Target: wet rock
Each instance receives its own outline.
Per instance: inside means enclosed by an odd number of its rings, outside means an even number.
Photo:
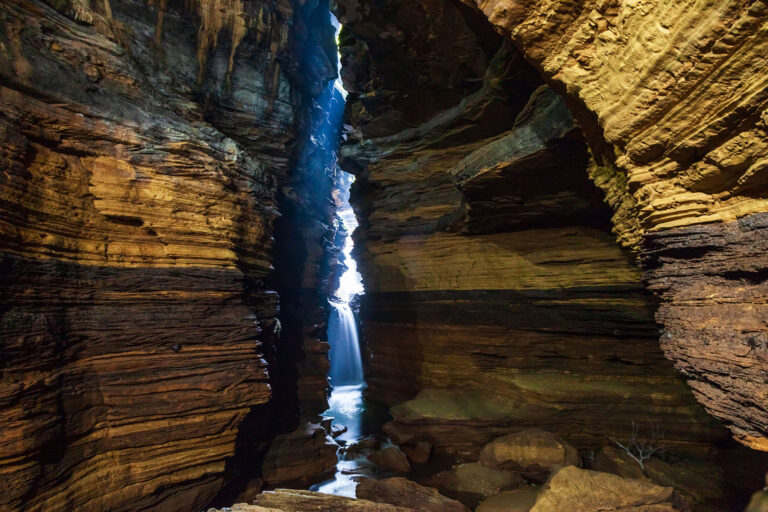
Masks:
[[[662,487],[643,480],[627,479],[611,474],[581,469],[574,466],[568,466],[558,470],[543,488],[530,512],[593,512],[598,511],[611,512],[615,511],[628,512],[690,512],[691,508],[687,501],[671,487]]]
[[[479,504],[474,512],[528,512],[534,505],[541,488],[530,486],[523,486],[509,491],[503,491],[488,498]]]
[[[360,498],[382,503],[387,503],[410,508],[423,512],[469,512],[468,508],[463,504],[441,495],[436,489],[420,485],[412,481],[400,477],[381,480],[368,479],[361,482],[356,489],[356,496]]]
[[[348,430],[346,426],[337,424],[333,424],[331,428],[331,437],[336,438],[343,434]]]
[[[364,457],[381,448],[382,444],[382,440],[380,438],[373,436],[367,436],[355,442],[341,447],[340,452],[343,460],[353,460]]]
[[[390,470],[397,473],[407,473],[410,469],[410,464],[405,454],[397,446],[390,446],[367,456],[369,460],[383,469]]]
[[[488,467],[507,468],[519,472],[529,479],[543,482],[551,473],[564,466],[580,466],[580,459],[577,450],[559,436],[540,430],[530,429],[500,437],[496,439],[484,447],[479,458],[480,463]]]
[[[474,506],[484,499],[507,489],[513,488],[524,484],[522,477],[518,474],[508,470],[489,468],[478,463],[462,464],[451,470],[441,472],[424,480],[425,484],[437,487],[442,492],[449,496],[453,497],[470,506]]]

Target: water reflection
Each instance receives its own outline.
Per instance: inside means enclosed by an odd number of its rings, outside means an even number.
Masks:
[[[334,424],[345,426],[348,430],[336,438],[343,445],[348,445],[357,441],[362,437],[362,418],[364,411],[363,386],[341,386],[333,388],[329,402],[329,408],[326,412],[327,415],[334,417]],[[350,497],[355,497],[355,489],[359,478],[373,475],[374,466],[363,456],[350,460],[345,460],[342,454],[337,465],[337,471],[333,478],[310,488],[316,491],[331,494]]]

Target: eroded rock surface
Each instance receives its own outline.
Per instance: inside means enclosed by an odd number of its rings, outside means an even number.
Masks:
[[[297,400],[285,403],[291,421],[276,422],[269,401],[280,377],[275,372],[275,345],[280,333],[278,296],[265,282],[272,270],[274,222],[278,214],[279,187],[295,182],[294,141],[309,136],[311,125],[306,111],[335,72],[332,26],[312,13],[317,6],[220,1],[180,2],[103,2],[14,0],[0,4],[0,324],[2,379],[0,383],[0,479],[3,483],[0,510],[189,510],[201,508],[223,490],[237,496],[257,470],[267,442],[279,432],[297,428],[302,411]],[[313,387],[314,404],[306,409],[322,410],[324,388]],[[304,354],[280,353],[289,366]],[[316,224],[328,224],[332,212],[314,216]],[[324,247],[310,243],[322,260]],[[330,188],[316,185],[319,196]],[[313,350],[324,357],[322,345]]]
[[[765,244],[764,212],[768,209],[765,174],[768,133],[768,91],[765,72],[768,52],[768,5],[765,1],[744,2],[729,0],[692,5],[654,1],[491,1],[468,2],[482,11],[525,55],[557,89],[565,94],[589,138],[594,158],[590,173],[614,208],[613,227],[620,240],[649,254],[648,283],[664,299],[656,319],[664,326],[662,345],[709,412],[724,421],[742,443],[766,451],[766,379],[757,376],[767,364],[766,327],[757,317],[764,318],[766,253],[752,250]]]
[[[429,2],[419,5],[428,20],[413,36],[409,19],[395,17],[391,22],[407,46],[423,32],[439,34],[447,26],[483,51],[461,54],[475,60],[460,70],[474,73],[473,87],[455,88],[462,98],[447,106],[431,105],[430,115],[403,117],[396,124],[388,112],[407,112],[408,101],[386,91],[402,86],[397,69],[407,66],[426,95],[433,91],[436,65],[448,76],[464,61],[434,62],[423,71],[378,49],[380,38],[373,30],[379,15],[342,2],[339,11],[344,27],[341,50],[349,96],[347,118],[355,126],[342,149],[342,166],[358,175],[352,198],[361,221],[356,247],[366,286],[361,311],[370,397],[396,406],[387,432],[401,446],[429,441],[436,451],[475,459],[485,444],[511,431],[533,426],[562,436],[579,449],[600,449],[607,436],[625,438],[635,421],[662,421],[670,443],[688,451],[724,435],[704,412],[660,350],[654,316],[657,300],[643,288],[643,273],[610,233],[611,212],[600,189],[588,178],[589,148],[565,100],[545,85],[519,53],[496,37],[485,20],[462,8],[449,20],[433,15],[441,9]],[[435,53],[442,43],[436,35],[428,41]]]

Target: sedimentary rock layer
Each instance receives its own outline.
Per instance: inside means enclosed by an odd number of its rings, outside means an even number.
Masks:
[[[713,439],[717,432],[659,349],[653,316],[656,301],[641,285],[641,271],[608,231],[610,213],[596,187],[587,179],[587,148],[564,101],[550,89],[536,85],[514,50],[502,44],[489,64],[481,89],[417,127],[406,127],[399,133],[352,142],[343,147],[344,164],[358,172],[361,222],[359,259],[367,287],[362,309],[370,396],[393,405],[422,392],[412,401],[393,408],[395,423],[387,431],[402,443],[428,440],[436,449],[475,458],[483,444],[515,427],[538,426],[566,437],[581,448],[598,448],[611,436],[626,438],[634,421],[663,422],[669,441],[685,448]],[[489,114],[501,110],[514,117],[505,120]]]
[[[293,137],[310,136],[305,111],[335,72],[332,28],[327,18],[313,17],[313,7],[233,2],[101,2],[16,0],[0,5],[0,317],[2,376],[0,383],[0,479],[3,483],[2,510],[188,510],[204,506],[227,484],[258,470],[259,455],[283,425],[270,422],[270,377],[264,354],[273,355],[278,332],[278,297],[264,282],[272,270],[273,223],[278,214],[277,189],[302,171],[292,165]],[[326,213],[315,221],[328,223],[332,213]],[[298,427],[298,403],[285,404],[294,410]]]
[[[765,323],[755,318],[765,301],[762,274],[768,265],[766,256],[751,249],[752,241],[761,246],[764,236],[760,213],[768,209],[765,174],[768,133],[768,89],[764,70],[768,62],[768,4],[763,1],[682,2],[666,3],[655,0],[602,2],[563,0],[516,2],[493,0],[468,3],[482,11],[505,36],[509,37],[550,83],[565,94],[590,139],[596,162],[591,173],[615,207],[614,228],[622,242],[641,246],[644,235],[654,254],[669,255],[654,260],[649,275],[652,289],[663,290],[664,303],[657,318],[665,326],[662,344],[666,353],[687,376],[698,400],[727,424],[742,442],[760,450],[768,450],[765,416],[768,408],[765,379],[756,377],[756,366],[765,366],[766,348],[758,340],[767,336]],[[679,283],[685,275],[686,285],[668,286],[670,279]],[[743,270],[749,273],[740,284],[737,274]],[[717,341],[706,345],[716,332]]]
[[[661,325],[663,351],[688,378],[696,398],[746,445],[765,448],[765,382],[758,374],[765,361],[765,324],[758,319],[764,300],[765,255],[749,245],[762,246],[761,212],[766,211],[765,149],[768,98],[765,85],[767,4],[762,1],[663,4],[655,0],[602,2],[563,0],[519,1],[465,1],[466,7],[447,2],[418,2],[419,31],[409,30],[410,20],[392,15],[387,34],[376,34],[370,29],[379,14],[342,1],[339,9],[348,31],[342,41],[344,77],[353,93],[347,119],[355,126],[347,151],[347,166],[361,177],[357,206],[364,231],[359,234],[374,293],[379,283],[409,294],[392,299],[403,304],[418,286],[433,289],[507,287],[500,283],[553,278],[552,262],[537,270],[522,263],[472,284],[473,264],[498,250],[517,252],[517,233],[507,245],[467,237],[465,250],[458,236],[572,226],[596,228],[608,245],[607,220],[619,243],[638,252],[647,272],[643,277],[664,302],[655,318]],[[573,134],[566,136],[541,101],[529,113],[541,112],[543,123],[527,113],[514,121],[537,82],[517,59],[522,56],[565,101],[589,144],[590,156],[580,152]],[[372,359],[374,390],[389,401],[408,385],[376,383],[400,347],[418,362],[429,344],[446,337],[421,335],[412,341],[376,340],[392,326],[367,331],[371,351],[382,350],[386,357]],[[399,54],[391,46],[424,47],[421,34],[428,33],[425,52],[435,52],[446,25],[468,46],[457,60],[421,66],[413,51]],[[395,91],[424,96],[441,87],[454,90],[441,105],[425,102],[418,111]],[[501,43],[488,34],[480,14],[521,53],[488,58]],[[647,297],[643,340],[652,353],[654,299]],[[627,350],[626,334],[618,327],[618,337],[590,356]],[[560,287],[567,289],[590,273],[566,268]],[[611,211],[597,209],[585,175],[601,190]],[[413,249],[421,244],[444,255],[419,261]],[[561,235],[537,236],[542,246],[557,247]],[[610,273],[618,269],[595,254],[594,265]],[[415,310],[402,323],[419,328],[421,313]],[[372,312],[384,303],[375,293],[368,297]],[[458,337],[477,337],[484,327],[474,326]],[[493,100],[492,109],[479,108],[479,95]],[[407,86],[400,78],[404,68],[416,76]],[[449,313],[447,306],[440,311],[441,322],[462,312]],[[400,13],[401,2],[389,2],[387,8]],[[625,286],[629,281],[606,276],[606,280]],[[520,306],[521,317],[532,319],[533,313]],[[635,272],[634,288],[639,294],[641,277]],[[622,304],[619,295],[612,293],[611,303]],[[436,282],[423,284],[429,272]],[[446,11],[461,14],[444,20]],[[587,264],[582,255],[574,264]]]

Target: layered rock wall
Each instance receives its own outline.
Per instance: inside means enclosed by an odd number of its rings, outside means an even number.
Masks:
[[[561,434],[582,449],[597,449],[610,437],[627,438],[635,423],[662,424],[669,443],[684,451],[702,451],[723,433],[703,411],[660,350],[654,317],[657,300],[643,288],[642,274],[629,252],[621,249],[610,232],[611,211],[586,171],[590,160],[587,144],[564,99],[547,87],[516,50],[496,36],[482,18],[453,2],[419,2],[428,23],[418,35],[410,27],[411,19],[394,17],[391,33],[404,35],[398,42],[409,49],[419,45],[418,37],[431,42],[427,54],[446,44],[438,35],[449,26],[456,38],[474,46],[462,51],[468,61],[432,62],[424,70],[411,61],[392,63],[398,52],[378,49],[394,43],[385,36],[372,35],[369,24],[378,23],[377,13],[352,8],[343,12],[342,61],[351,92],[347,116],[356,126],[342,152],[344,166],[358,175],[353,197],[363,227],[355,234],[366,288],[362,311],[370,396],[390,404],[395,421],[386,431],[404,445],[427,440],[438,450],[473,458],[484,443],[516,427],[535,426]],[[409,66],[415,77],[404,92],[429,96],[436,87],[451,88],[455,100],[417,117],[406,100],[388,89],[402,86],[396,68]],[[460,81],[435,80],[442,76],[460,77]]]
[[[739,440],[756,449],[766,450],[766,379],[765,269],[768,265],[765,252],[757,249],[765,244],[764,213],[768,207],[765,180],[768,98],[765,69],[768,52],[768,5],[763,1],[682,2],[636,1],[523,1],[492,0],[469,3],[481,11],[505,36],[509,37],[546,79],[566,95],[586,132],[590,134],[595,160],[591,173],[614,207],[614,230],[622,242],[639,247],[645,258],[649,287],[664,299],[656,319],[663,325],[662,348],[689,380],[698,400],[714,415],[726,423]]]
[[[305,171],[293,165],[295,140],[309,134],[308,109],[335,72],[335,49],[326,6],[233,1],[167,2],[103,2],[14,0],[0,5],[0,307],[0,414],[4,431],[0,438],[1,510],[188,510],[202,507],[236,479],[247,476],[281,426],[271,420],[271,357],[280,332],[278,296],[265,282],[272,270],[273,225],[278,215],[278,188]],[[330,213],[315,216],[318,224],[329,223]]]

